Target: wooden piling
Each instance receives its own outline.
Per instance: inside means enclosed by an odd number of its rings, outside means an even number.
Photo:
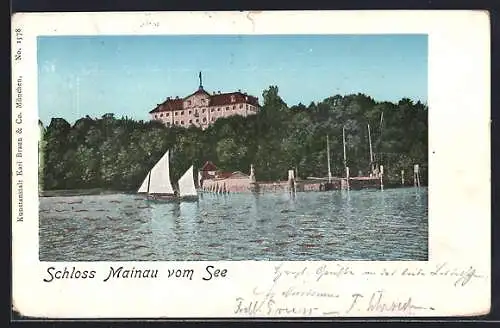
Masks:
[[[420,181],[419,166],[420,165],[416,164],[414,166],[414,186],[420,188]]]
[[[294,170],[288,170],[288,188],[290,193],[293,193],[295,189],[295,183]]]
[[[380,165],[380,170],[379,174],[380,178],[380,187],[382,191],[383,189],[383,173],[384,175],[383,165]]]
[[[349,182],[350,176],[349,167],[346,167],[346,184],[347,190],[350,190],[350,180]]]

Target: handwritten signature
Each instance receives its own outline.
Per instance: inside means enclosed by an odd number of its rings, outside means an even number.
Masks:
[[[414,314],[419,310],[427,310],[434,311],[435,307],[429,306],[417,305],[412,296],[401,298],[396,298],[386,295],[385,290],[378,290],[366,296],[361,293],[354,293],[345,297],[344,302],[336,302],[337,309],[333,308],[332,302],[324,302],[319,305],[314,306],[305,304],[311,303],[304,300],[300,303],[287,300],[278,300],[274,292],[256,293],[254,288],[254,296],[261,296],[248,298],[240,297],[236,297],[236,306],[233,313],[251,316],[265,315],[270,316],[291,315],[310,316],[319,314],[326,315],[339,315],[343,314],[347,315],[359,313],[374,313],[392,315],[410,315]],[[340,298],[339,294],[334,298]]]
[[[412,297],[410,296],[401,300],[388,298],[383,290],[377,290],[370,295],[367,303],[363,299],[366,297],[360,293],[356,293],[352,294],[351,303],[345,314],[348,314],[357,310],[363,309],[368,312],[389,313],[394,315],[399,313],[404,314],[413,314],[415,310],[435,310],[435,308],[431,306],[423,306],[415,304]]]
[[[248,300],[242,297],[237,297],[236,300],[237,305],[234,311],[235,314],[246,314],[251,316],[255,316],[260,314],[269,316],[290,315],[310,316],[314,314],[318,310],[318,307],[310,307],[302,305],[279,305],[275,300],[273,296],[267,296],[258,300],[252,299]]]
[[[345,265],[340,263],[311,266],[288,267],[284,263],[274,266],[272,283],[266,287],[254,287],[252,295],[238,296],[235,300],[234,313],[252,316],[303,316],[326,315],[355,315],[371,313],[378,315],[412,315],[419,312],[436,311],[435,307],[416,299],[416,295],[409,293],[405,295],[402,291],[398,291],[397,295],[392,295],[391,291],[380,288],[366,291],[366,288],[356,290],[357,286],[354,281],[353,288],[347,292],[344,288],[335,291],[327,279],[352,278],[369,279],[374,276],[390,279],[397,276],[407,279],[434,279],[433,277],[450,281],[457,288],[462,288],[469,285],[475,279],[484,278],[474,267],[462,268],[452,267],[446,263],[430,266],[381,267],[376,270],[357,269],[351,265]]]

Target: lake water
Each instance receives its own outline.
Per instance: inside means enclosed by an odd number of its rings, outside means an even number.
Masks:
[[[112,195],[40,198],[40,261],[123,261],[228,260],[428,260],[428,205],[427,188],[403,188],[399,189],[297,193],[295,198],[288,194],[230,194],[224,195],[202,194],[198,202],[186,203],[148,203],[137,195],[116,194]]]

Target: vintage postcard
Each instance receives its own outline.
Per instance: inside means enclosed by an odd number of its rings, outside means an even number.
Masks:
[[[41,318],[160,318],[409,317],[483,315],[490,311],[490,42],[488,13],[477,11],[280,11],[276,12],[18,13],[12,21],[12,213],[13,309],[25,316]]]

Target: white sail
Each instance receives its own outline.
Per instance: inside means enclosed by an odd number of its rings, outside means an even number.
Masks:
[[[148,186],[150,173],[149,171],[137,192],[140,193],[147,193]]]
[[[193,166],[191,166],[183,175],[179,180],[178,182],[179,186],[179,193],[180,197],[191,196],[197,196],[197,193],[194,181],[193,174]]]
[[[170,179],[169,164],[169,150],[164,155],[155,165],[152,169],[150,173],[151,175],[150,179],[149,194],[173,194],[174,192]]]

